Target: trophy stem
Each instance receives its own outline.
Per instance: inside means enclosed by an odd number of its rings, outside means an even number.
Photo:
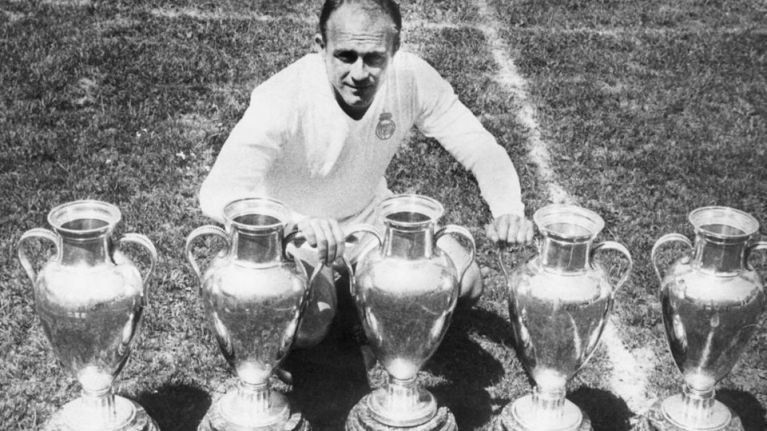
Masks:
[[[679,428],[695,430],[724,430],[734,426],[736,427],[731,429],[740,429],[734,421],[730,410],[721,403],[715,400],[715,391],[713,387],[703,390],[695,389],[685,383],[682,394],[672,396],[662,401],[658,407],[654,406],[648,415],[651,422],[657,429],[666,429],[663,424],[667,422]],[[660,409],[660,415],[656,413]]]
[[[267,381],[253,383],[239,380],[237,387],[213,403],[210,411],[200,426],[199,430],[227,431],[240,430],[275,429],[284,425],[291,430],[302,424],[301,414],[292,415],[286,398],[280,393],[271,391]]]
[[[566,400],[566,392],[564,387],[548,387],[543,389],[539,386],[535,386],[532,393],[517,400],[505,408],[501,415],[500,426],[499,430],[516,431],[581,431],[592,430],[590,421],[573,403]]]
[[[236,398],[241,407],[241,411],[247,411],[260,416],[267,414],[272,406],[268,383],[253,384],[240,380],[238,385]]]
[[[415,378],[403,380],[390,375],[386,387],[385,408],[392,411],[396,411],[408,409],[412,409],[419,403],[419,393]]]
[[[682,394],[676,394],[656,403],[646,415],[652,430],[662,431],[682,429],[687,430],[723,431],[742,431],[743,427],[738,417],[731,412],[724,404],[715,400],[715,392],[713,388],[702,390],[695,389],[685,384]]]
[[[432,394],[417,385],[415,377],[408,379],[399,379],[389,375],[387,384],[364,398],[361,402],[367,404],[371,415],[378,423],[400,428],[418,426],[428,422],[436,415],[438,410],[436,401]]]
[[[115,398],[110,386],[105,389],[94,391],[83,389],[81,398],[83,408],[87,411],[91,412],[94,422],[105,424],[113,423],[116,419]]]
[[[712,415],[713,411],[715,391],[713,388],[706,390],[696,390],[685,383],[682,396],[683,410],[683,416],[687,419],[686,423],[691,423],[687,421],[697,422],[699,420],[708,421]]]
[[[564,388],[559,388],[543,390],[538,386],[534,386],[532,396],[533,406],[536,416],[544,416],[553,419],[561,419],[564,413],[565,398],[566,394]]]
[[[121,429],[136,419],[137,411],[136,406],[131,402],[123,398],[116,397],[112,392],[111,385],[97,390],[83,389],[80,397],[64,406],[60,415],[54,422],[62,421],[69,429],[88,430],[112,430]]]

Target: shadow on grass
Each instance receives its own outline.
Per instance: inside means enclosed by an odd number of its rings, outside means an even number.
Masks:
[[[316,430],[342,430],[348,413],[357,402],[370,391],[367,373],[359,346],[355,340],[352,328],[359,325],[359,320],[347,286],[346,275],[342,273],[342,279],[336,282],[338,306],[337,312],[328,334],[321,343],[313,348],[292,350],[283,363],[283,367],[292,374],[293,386],[291,393],[291,401]]]
[[[426,364],[424,368],[436,375],[444,377],[448,382],[429,388],[440,404],[449,407],[455,416],[459,429],[475,429],[484,426],[492,420],[494,403],[501,407],[511,401],[507,399],[491,399],[487,389],[500,381],[505,375],[503,364],[470,337],[471,332],[507,346],[511,346],[511,326],[506,320],[494,313],[477,307],[471,308],[459,307],[455,312],[451,326],[437,352]]]
[[[736,413],[740,418],[745,431],[760,431],[767,430],[767,423],[765,420],[765,410],[756,398],[751,394],[744,391],[728,389],[722,389],[716,391],[716,398]]]
[[[282,365],[293,377],[292,401],[316,429],[331,430],[342,430],[347,414],[357,402],[371,390],[363,359],[351,329],[360,323],[347,288],[339,288],[338,293],[338,312],[329,333],[321,343],[313,348],[293,350]],[[450,408],[457,420],[459,429],[478,428],[492,420],[493,402],[505,405],[509,400],[491,400],[486,388],[492,386],[505,376],[505,372],[502,364],[469,336],[472,332],[502,344],[510,345],[510,324],[494,313],[476,307],[457,309],[449,330],[435,355],[426,363],[424,369],[446,382],[427,387],[439,403]],[[344,282],[338,282],[336,286],[344,286]]]
[[[137,402],[143,406],[147,412],[158,424],[160,429],[164,431],[195,431],[205,415],[211,404],[211,398],[209,394],[200,388],[182,384],[167,384],[160,387],[157,391],[140,393],[137,398]]]
[[[582,387],[568,394],[567,398],[579,407],[590,418],[594,431],[627,431],[631,430],[631,425],[629,419],[634,415],[623,400],[612,393],[604,390]]]

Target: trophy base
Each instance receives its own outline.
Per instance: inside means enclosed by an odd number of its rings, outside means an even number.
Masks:
[[[403,400],[406,407],[402,406],[393,407],[392,404],[396,405],[398,400],[393,400],[392,387],[384,388],[380,388],[363,398],[367,401],[367,406],[371,415],[376,421],[393,427],[402,428],[410,428],[427,422],[436,415],[438,408],[436,400],[430,392],[417,386],[413,386],[411,394],[412,398]]]
[[[235,392],[230,392],[215,401],[198,427],[197,431],[311,431],[310,423],[305,420],[300,412],[295,411],[291,412],[289,405],[283,395],[275,392],[270,393],[272,407],[268,413],[250,423],[242,418],[235,420],[236,412],[232,413],[229,407]]]
[[[114,395],[115,408],[120,416],[125,419],[113,427],[107,428],[100,426],[90,426],[83,420],[76,420],[83,417],[83,412],[81,408],[79,398],[68,403],[51,418],[42,428],[43,431],[83,431],[87,430],[102,431],[159,431],[158,425],[146,412],[143,407],[133,401],[123,397]]]
[[[494,431],[592,431],[593,429],[589,417],[574,404],[568,400],[565,400],[564,408],[564,413],[561,421],[555,424],[539,422],[544,418],[536,417],[530,417],[530,412],[534,411],[532,407],[532,395],[526,395],[505,407],[493,427]]]
[[[708,424],[696,427],[687,426],[671,418],[663,411],[667,411],[675,405],[681,405],[682,394],[677,394],[666,399],[655,403],[647,413],[645,419],[649,429],[653,431],[744,431],[744,428],[738,416],[727,407],[719,401],[715,401],[713,420]]]
[[[373,394],[368,394],[353,407],[347,419],[345,426],[345,431],[456,431],[458,430],[455,418],[451,412],[445,407],[439,407],[433,417],[426,422],[421,424],[409,427],[395,427],[379,422],[372,414],[368,406],[369,398]]]

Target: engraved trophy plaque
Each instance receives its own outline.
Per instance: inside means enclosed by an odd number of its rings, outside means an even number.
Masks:
[[[758,221],[745,212],[726,207],[711,206],[696,209],[690,213],[689,220],[695,231],[694,245],[687,237],[675,233],[664,235],[654,245],[651,258],[661,284],[660,296],[663,319],[670,351],[684,378],[683,392],[669,397],[655,404],[646,417],[654,429],[663,431],[692,430],[696,431],[743,430],[740,420],[722,403],[714,399],[715,384],[731,370],[757,327],[757,321],[765,306],[765,296],[761,276],[747,265],[749,255],[755,250],[767,250],[767,241],[752,241],[759,228]],[[690,250],[675,261],[663,275],[659,263],[660,251],[664,246],[677,241]]]
[[[475,250],[474,241],[469,231],[461,226],[449,225],[435,231],[435,227],[444,210],[440,203],[428,197],[416,195],[396,195],[381,202],[380,212],[386,228],[382,236],[372,227],[359,227],[355,232],[362,231],[375,234],[380,246],[364,254],[358,262],[352,288],[358,310],[366,335],[375,355],[388,374],[386,385],[363,397],[352,410],[346,422],[346,429],[351,431],[395,429],[440,430],[456,430],[455,419],[447,408],[438,406],[432,394],[417,385],[416,376],[422,366],[436,350],[446,332],[459,295],[461,278],[474,260]],[[457,235],[470,244],[470,258],[468,262],[452,262],[448,256],[437,247],[436,243],[443,235]],[[456,264],[461,265],[460,271],[456,269]]]
[[[629,277],[633,263],[630,253],[623,245],[613,241],[606,241],[594,245],[593,241],[605,225],[602,218],[592,211],[573,205],[552,204],[540,209],[533,216],[534,221],[542,238],[539,243],[538,254],[509,274],[499,256],[499,262],[507,279],[509,309],[517,357],[535,383],[533,392],[505,407],[496,423],[496,430],[523,431],[584,431],[592,429],[589,418],[574,404],[566,399],[566,383],[588,360],[597,346],[614,301],[615,293]],[[617,283],[612,283],[607,271],[593,259],[596,255],[607,250],[616,251],[625,257],[627,264]]]
[[[93,200],[82,200],[62,204],[49,211],[48,220],[53,229],[35,228],[24,233],[18,243],[18,255],[22,265],[33,283],[36,308],[46,336],[62,366],[76,377],[82,387],[82,396],[64,405],[42,428],[47,431],[156,431],[158,426],[137,403],[113,393],[112,382],[125,364],[138,331],[147,296],[147,280],[153,271],[157,256],[155,248],[146,236],[132,233],[123,235],[117,242],[117,250],[113,247],[111,233],[121,218],[120,210],[112,204]],[[32,239],[45,240],[54,243],[55,254],[37,274],[24,246]],[[144,277],[119,248],[129,243],[136,244],[146,249],[150,256],[151,264]]]
[[[281,202],[264,198],[248,198],[235,201],[227,205],[224,210],[227,231],[215,226],[202,226],[191,232],[186,241],[186,256],[201,282],[201,295],[207,317],[223,354],[238,376],[238,386],[215,401],[198,429],[202,431],[306,430],[311,427],[299,412],[292,410],[285,396],[269,389],[269,376],[287,354],[294,340],[301,315],[309,296],[309,287],[323,267],[318,264],[309,280],[303,264],[285,251],[294,234],[284,236],[283,232],[289,212]],[[197,239],[207,235],[217,236],[227,244],[226,253],[213,258],[206,271],[202,273],[191,249]]]

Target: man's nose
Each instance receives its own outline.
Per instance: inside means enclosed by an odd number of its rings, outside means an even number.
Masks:
[[[360,81],[364,80],[368,78],[369,72],[367,66],[361,56],[356,61],[352,64],[350,74],[352,79],[357,80],[355,81]]]

